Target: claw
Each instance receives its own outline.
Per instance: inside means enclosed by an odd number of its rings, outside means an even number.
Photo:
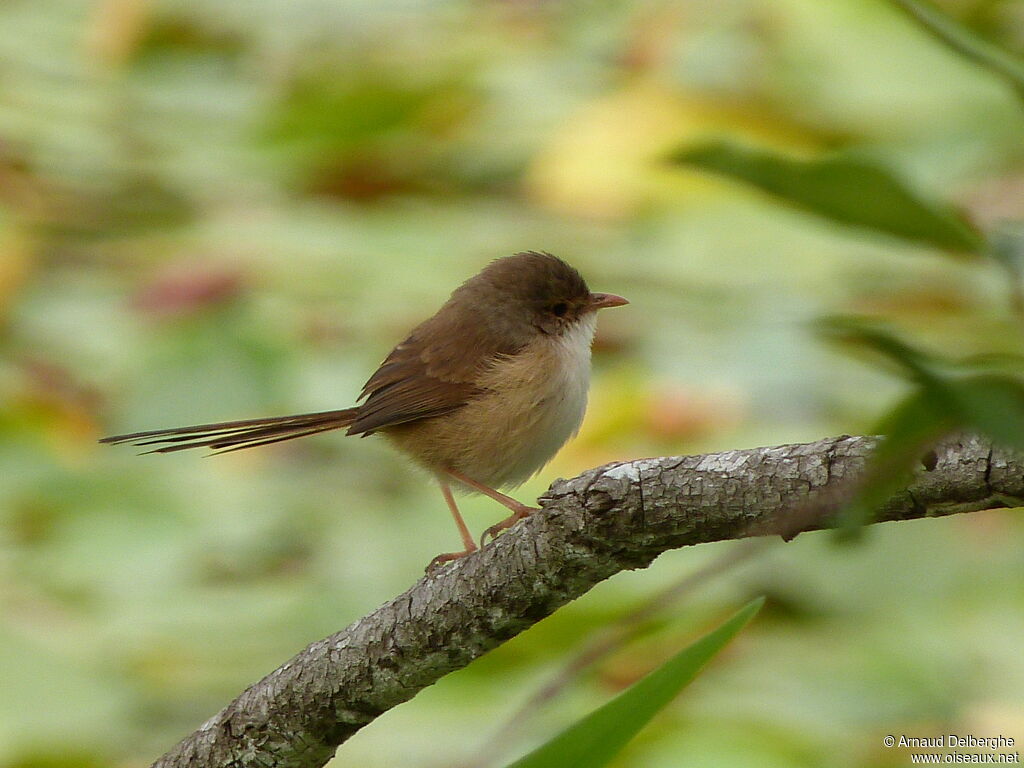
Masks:
[[[459,552],[443,553],[435,556],[425,568],[425,573],[430,574],[436,571],[442,565],[448,562],[460,559],[476,551],[476,547]]]
[[[522,519],[538,511],[539,508],[524,506],[520,509],[516,510],[513,514],[488,528],[484,531],[481,537],[481,547],[487,543],[488,536],[492,539],[496,538],[497,534],[504,530],[509,528]]]

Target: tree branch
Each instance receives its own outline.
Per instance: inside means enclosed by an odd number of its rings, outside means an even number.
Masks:
[[[524,630],[619,571],[646,567],[665,550],[718,540],[777,534],[789,538],[801,531],[828,527],[835,512],[854,491],[877,438],[844,436],[805,444],[732,451],[698,456],[643,459],[598,467],[570,480],[557,480],[542,499],[543,511],[531,516],[476,554],[452,563],[345,629],[310,646],[250,688],[156,762],[154,768],[249,766],[307,768],[324,765],[340,744],[378,716]],[[882,506],[875,522],[938,516],[1024,503],[1024,461],[978,437],[960,435],[943,441],[925,458],[913,483]]]

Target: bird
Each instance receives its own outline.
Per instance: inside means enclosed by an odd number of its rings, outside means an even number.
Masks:
[[[479,549],[460,512],[452,490],[484,494],[507,508],[512,514],[485,530],[479,546],[537,510],[498,490],[516,487],[541,470],[579,429],[586,409],[591,365],[591,349],[599,310],[630,303],[616,294],[591,292],[580,273],[560,258],[542,251],[526,251],[495,259],[456,288],[433,316],[416,326],[388,355],[366,382],[354,406],[338,410],[143,431],[101,438],[100,443],[154,447],[144,453],[166,453],[204,447],[218,453],[247,449],[339,429],[351,436],[381,435],[399,451],[435,477],[461,537],[463,549],[436,555],[427,566],[428,572]]]

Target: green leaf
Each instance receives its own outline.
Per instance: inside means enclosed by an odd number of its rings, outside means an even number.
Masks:
[[[606,765],[632,738],[694,678],[702,666],[726,645],[762,607],[765,598],[757,598],[719,627],[691,645],[610,701],[567,729],[533,752],[512,764],[509,768],[595,768]]]
[[[852,498],[842,510],[837,528],[838,534],[843,539],[853,538],[866,523],[870,522],[886,502],[905,487],[928,449],[943,435],[958,427],[959,423],[950,412],[949,401],[926,386],[917,390],[890,411],[873,432],[885,437],[872,455],[865,470],[864,478]]]
[[[881,356],[887,361],[897,364],[899,372],[917,382],[928,383],[934,382],[938,376],[937,368],[940,363],[933,357],[902,341],[884,326],[873,320],[857,316],[829,316],[817,322],[817,332],[826,340],[856,347]]]
[[[883,326],[858,318],[836,317],[826,319],[820,327],[827,337],[869,350],[898,365],[919,387],[917,394],[898,406],[878,428],[878,433],[889,436],[893,446],[921,446],[931,432],[936,437],[952,429],[969,428],[987,435],[998,443],[1024,450],[1024,379],[1020,376],[1024,362],[1019,356],[1007,354],[982,356],[963,360],[947,360],[929,354],[905,342]],[[876,460],[891,467],[905,466],[917,448],[888,455],[889,449],[883,446]]]
[[[919,0],[892,0],[894,4],[905,12],[929,33],[957,53],[1003,78],[1024,97],[1024,61],[977,35],[974,31],[947,15],[930,3]]]
[[[866,467],[864,479],[840,517],[840,534],[847,537],[869,520],[884,503],[905,486],[926,450],[943,435],[959,429],[970,429],[985,435],[1000,444],[1024,451],[1024,380],[1021,376],[1024,361],[1017,354],[984,355],[964,360],[950,360],[931,355],[905,342],[883,326],[858,318],[827,318],[820,327],[827,337],[868,350],[895,364],[918,385],[914,392],[889,413],[874,432],[885,437]]]
[[[866,467],[864,478],[842,511],[837,526],[840,537],[850,538],[911,480],[913,470],[923,461],[925,452],[943,435],[958,429],[970,428],[986,434],[998,442],[1015,446],[1024,446],[1024,386],[1017,376],[991,372],[998,363],[1004,370],[1021,361],[1005,355],[999,360],[981,358],[974,363],[944,359],[914,347],[877,322],[857,317],[831,317],[821,322],[818,329],[826,338],[869,351],[888,363],[895,363],[900,371],[917,385],[914,391],[890,412],[873,432],[885,436]]]
[[[966,377],[962,379],[941,382],[945,396],[952,401],[956,413],[965,424],[988,436],[998,443],[1024,451],[1024,384],[1018,379],[1010,376],[989,374]]]
[[[719,173],[754,185],[794,205],[834,221],[863,228],[950,251],[979,253],[983,246],[983,237],[950,207],[925,198],[906,184],[884,165],[863,156],[846,153],[837,153],[807,160],[787,157],[761,148],[747,147],[722,141],[684,150],[674,155],[672,161]]]
[[[969,429],[988,436],[996,443],[1024,451],[1024,382],[1015,377],[993,374],[977,374],[958,377],[938,377],[925,383],[889,413],[875,431],[885,437],[872,456],[865,472],[865,478],[849,503],[843,510],[838,528],[841,536],[848,537],[870,520],[887,501],[905,487],[914,468],[918,466],[928,448],[944,435],[959,429]]]

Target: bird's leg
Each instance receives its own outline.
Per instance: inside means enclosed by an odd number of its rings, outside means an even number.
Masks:
[[[484,494],[511,510],[513,514],[485,530],[481,538],[481,545],[485,544],[488,536],[493,538],[501,531],[510,527],[519,520],[539,510],[539,508],[528,506],[490,487],[452,470],[446,470],[446,474],[458,481]]]
[[[425,571],[429,572],[444,563],[461,558],[477,550],[478,548],[456,504],[447,479],[438,474],[438,481],[441,491],[457,525],[465,549],[461,552],[443,553],[434,557],[428,565]]]

